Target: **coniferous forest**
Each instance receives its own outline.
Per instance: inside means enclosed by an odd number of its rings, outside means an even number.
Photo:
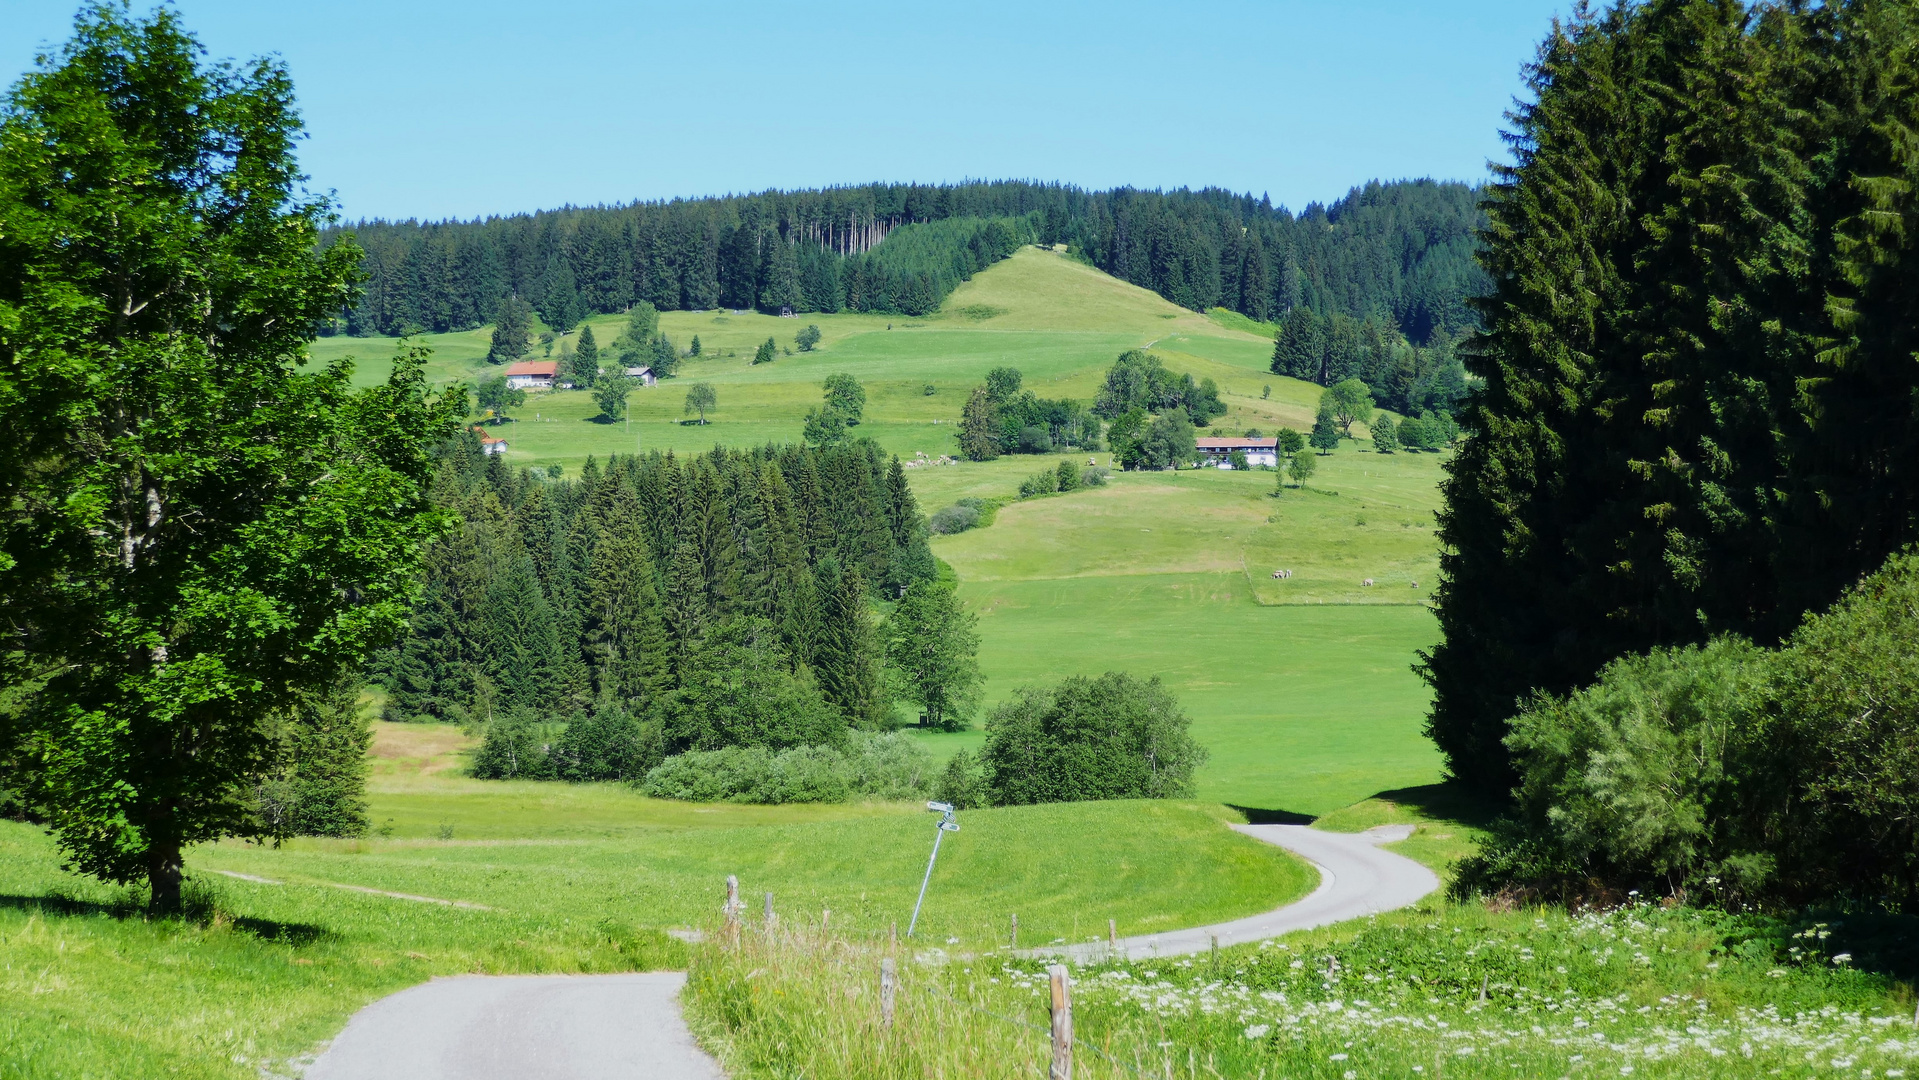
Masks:
[[[1460,414],[1465,437],[1446,482],[1439,610],[1444,638],[1426,662],[1437,697],[1430,728],[1454,773],[1496,796],[1515,781],[1507,718],[1537,691],[1562,693],[1588,683],[1613,659],[1730,633],[1771,645],[1919,535],[1919,252],[1905,223],[1919,206],[1919,169],[1909,129],[1892,120],[1919,112],[1914,11],[1905,4],[1753,5],[1680,2],[1609,7],[1555,28],[1530,75],[1534,100],[1515,113],[1515,164],[1496,168],[1484,262],[1493,280],[1467,366],[1485,382]]]
[[[569,722],[555,754],[566,778],[636,777],[666,754],[695,750],[832,745],[848,730],[890,727],[893,708],[867,595],[894,596],[936,574],[925,528],[901,466],[867,441],[814,449],[793,445],[747,451],[718,449],[691,459],[655,453],[588,463],[578,482],[508,468],[465,435],[447,448],[434,482],[434,499],[460,523],[429,549],[424,589],[406,635],[375,664],[375,677],[387,686],[390,720],[458,720],[488,725],[489,747],[478,766],[483,775],[527,775],[509,759],[517,738],[533,748],[545,742],[540,726]]]
[[[641,300],[663,310],[731,308],[922,315],[933,311],[955,286],[1024,243],[1061,244],[1090,264],[1196,311],[1224,307],[1258,320],[1274,320],[1297,308],[1389,326],[1416,344],[1475,325],[1468,299],[1486,287],[1474,257],[1478,189],[1465,184],[1423,181],[1366,184],[1327,207],[1314,202],[1297,216],[1263,197],[1219,191],[1088,191],[1067,185],[1012,181],[935,185],[886,184],[549,211],[463,222],[364,221],[329,231],[329,244],[351,234],[364,250],[365,293],[333,329],[360,335],[470,329],[491,321],[509,296],[527,302],[549,326],[567,331],[583,316],[619,312]]]

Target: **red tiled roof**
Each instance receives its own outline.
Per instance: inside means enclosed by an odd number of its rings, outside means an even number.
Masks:
[[[1197,447],[1201,449],[1277,449],[1278,437],[1266,438],[1223,437],[1203,437],[1196,440]]]
[[[551,377],[557,375],[558,361],[522,361],[510,365],[504,373],[509,376],[521,375],[544,376]]]

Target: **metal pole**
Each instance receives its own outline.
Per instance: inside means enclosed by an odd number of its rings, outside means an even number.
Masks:
[[[936,837],[929,862],[916,903],[912,918],[909,922],[908,937],[913,937],[917,921],[937,855],[945,830],[940,828],[936,833]]]

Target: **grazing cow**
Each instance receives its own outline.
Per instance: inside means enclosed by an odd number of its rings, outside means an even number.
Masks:
[[[1362,581],[1363,587],[1371,587],[1375,584],[1373,579],[1367,578]]]

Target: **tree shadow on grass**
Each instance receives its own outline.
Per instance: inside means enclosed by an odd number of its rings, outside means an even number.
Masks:
[[[1231,809],[1241,814],[1249,824],[1262,825],[1267,824],[1310,825],[1317,819],[1313,816],[1280,809],[1265,809],[1229,804],[1225,804]]]
[[[1481,830],[1488,829],[1507,808],[1505,804],[1489,799],[1455,782],[1445,782],[1377,792],[1372,798],[1408,808],[1427,818],[1451,822]]]
[[[82,900],[55,892],[36,896],[0,893],[0,910],[14,910],[49,918],[105,917],[119,920],[142,919],[146,916],[145,907],[130,897],[109,902]],[[267,941],[302,947],[337,938],[337,934],[327,928],[311,924],[284,922],[219,913],[233,929]],[[196,910],[189,909],[179,917],[179,921],[204,926],[216,921],[216,912]]]

